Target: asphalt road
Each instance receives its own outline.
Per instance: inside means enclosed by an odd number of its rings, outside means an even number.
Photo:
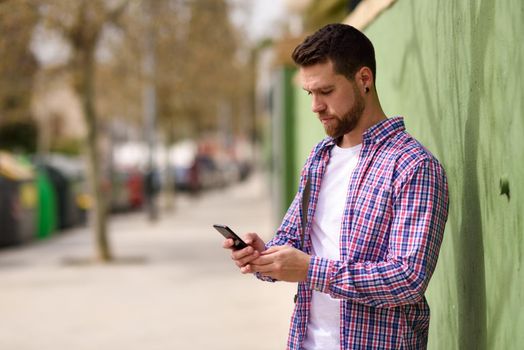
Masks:
[[[44,241],[32,243],[23,247],[0,250],[0,350],[120,350],[215,349],[284,349],[292,310],[295,285],[286,283],[265,283],[239,273],[221,246],[222,238],[210,226],[215,223],[228,224],[238,232],[257,231],[265,238],[270,238],[275,227],[270,218],[271,209],[265,181],[259,176],[255,176],[246,182],[223,190],[217,190],[197,198],[179,197],[174,213],[162,213],[160,221],[154,224],[147,222],[145,213],[120,214],[112,217],[110,225],[110,240],[116,259],[114,263],[103,265],[92,262],[93,250],[91,234],[87,228],[74,229]]]

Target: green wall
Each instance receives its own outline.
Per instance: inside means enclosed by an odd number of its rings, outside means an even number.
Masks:
[[[522,266],[524,231],[524,71],[524,0],[495,1],[491,0],[398,0],[396,4],[381,15],[365,31],[375,45],[377,57],[377,84],[383,107],[388,115],[404,115],[408,130],[438,157],[447,171],[450,194],[450,213],[438,265],[427,293],[432,312],[429,349],[521,349],[524,343],[524,276]],[[293,144],[286,153],[287,166],[291,167],[286,176],[284,189],[287,203],[296,190],[299,171],[312,146],[324,137],[322,127],[310,110],[310,100],[298,85],[292,85],[292,75],[287,75],[287,84],[292,90],[293,105],[286,113],[288,136]]]
[[[275,219],[279,222],[295,196],[298,186],[301,170],[312,148],[321,140],[326,137],[324,130],[315,114],[311,110],[311,99],[301,87],[297,77],[297,68],[285,66],[280,69],[279,78],[276,83],[280,86],[276,99],[280,100],[274,114],[273,136],[280,139],[273,142],[275,151],[273,155],[274,169],[275,180],[281,182],[280,191],[277,195],[278,205]],[[282,148],[282,154],[276,154],[276,150]]]
[[[521,349],[524,343],[524,273],[522,266],[524,227],[524,85],[524,45],[524,1],[510,0],[497,3],[493,0],[462,1],[450,0],[440,1],[400,0],[367,28],[366,33],[375,44],[377,57],[377,84],[383,107],[388,115],[401,114],[405,116],[408,130],[433,152],[443,163],[449,177],[450,213],[438,265],[427,294],[432,310],[430,333],[430,349]],[[501,193],[509,189],[509,196]]]
[[[295,176],[297,164],[296,165],[297,138],[295,125],[300,121],[296,119],[294,111],[296,107],[295,93],[292,81],[295,70],[288,67],[283,70],[283,77],[285,82],[284,89],[284,101],[283,105],[284,109],[284,137],[285,163],[283,167],[284,171],[283,177],[284,183],[284,188],[289,189],[295,188],[296,186]],[[284,196],[285,208],[292,202],[294,196],[293,191],[288,190],[283,192]]]
[[[296,138],[297,146],[295,153],[295,157],[297,161],[297,169],[294,173],[295,175],[294,181],[296,185],[294,189],[295,193],[299,182],[300,172],[312,149],[319,141],[326,137],[323,126],[321,124],[317,116],[311,110],[311,98],[302,88],[296,77],[295,76],[294,91],[295,95],[296,107],[294,111],[295,115],[295,120],[297,120],[296,129],[297,134]]]

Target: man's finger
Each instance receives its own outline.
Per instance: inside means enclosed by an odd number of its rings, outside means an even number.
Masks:
[[[231,256],[233,260],[239,260],[254,253],[254,248],[250,246],[247,247],[239,250],[234,250],[231,252]]]
[[[246,242],[248,244],[252,244],[255,240],[258,237],[256,233],[246,233],[243,237],[244,242]]]
[[[250,273],[254,273],[254,271],[252,271],[251,267],[249,264],[241,267],[240,268],[241,273],[245,274]]]
[[[274,253],[275,253],[281,250],[284,246],[273,246],[267,249],[263,252],[262,251],[262,255],[268,255]]]
[[[273,279],[278,280],[278,276],[273,273],[273,272],[268,270],[267,272],[263,273],[259,271],[256,270],[253,265],[249,265],[244,266],[240,269],[241,273],[245,274],[259,272],[265,277],[268,277]]]
[[[249,263],[250,263],[259,257],[259,255],[258,251],[254,251],[253,253],[235,261],[235,262],[238,267],[241,267],[246,265]]]
[[[274,267],[272,263],[264,265],[260,265],[248,264],[243,268],[248,267],[248,270],[252,273],[257,272],[266,275],[270,276],[273,271],[274,273]]]
[[[226,249],[231,249],[233,247],[234,243],[232,239],[227,239],[223,241],[222,247]]]
[[[272,264],[274,261],[273,257],[261,254],[259,257],[251,262],[252,265],[258,265],[256,266]]]

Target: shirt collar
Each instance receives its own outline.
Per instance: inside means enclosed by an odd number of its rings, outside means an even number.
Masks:
[[[363,144],[378,144],[387,139],[396,133],[401,132],[405,130],[404,120],[403,117],[397,116],[398,117],[389,118],[382,121],[374,125],[366,130],[363,134]]]
[[[384,140],[397,133],[405,130],[404,119],[400,116],[390,118],[386,119],[374,125],[366,130],[363,134],[363,144],[379,144]],[[324,141],[323,147],[331,147],[335,145],[335,140],[331,137],[327,137]]]

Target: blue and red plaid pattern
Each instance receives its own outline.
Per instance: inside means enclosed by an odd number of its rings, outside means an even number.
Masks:
[[[424,296],[425,291],[436,264],[448,213],[448,190],[445,172],[435,157],[405,131],[403,117],[394,117],[373,126],[364,133],[363,142],[358,164],[351,177],[340,235],[340,261],[312,256],[307,281],[299,284],[298,298],[292,318],[287,349],[300,349],[306,333],[312,290],[321,291],[341,300],[341,349],[426,349],[429,323],[429,307]],[[299,249],[301,238],[301,199],[308,175],[311,180],[311,193],[304,247],[304,252],[311,253],[311,242],[309,234],[323,176],[334,140],[328,137],[318,144],[311,153],[303,169],[299,189],[276,234],[267,246],[290,244]]]

